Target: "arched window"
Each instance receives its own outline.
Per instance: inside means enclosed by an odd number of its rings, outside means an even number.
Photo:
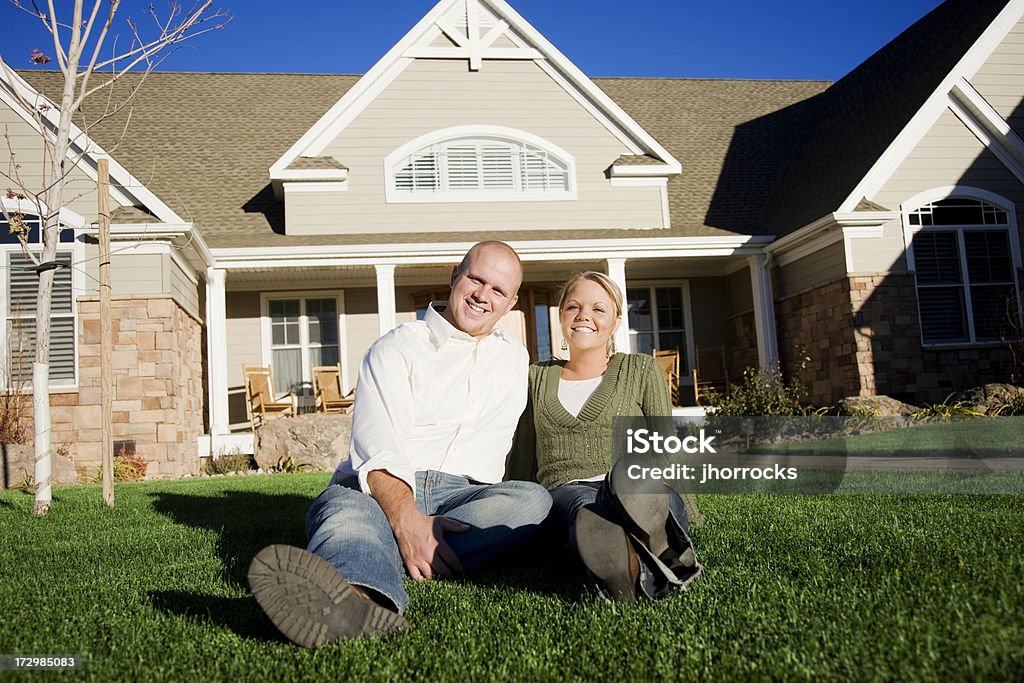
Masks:
[[[997,342],[1008,338],[1019,324],[1019,290],[1016,270],[1019,266],[1019,247],[1010,209],[979,198],[960,196],[952,196],[922,205],[904,216],[910,239],[910,263],[915,273],[922,338],[925,345]]]
[[[488,127],[462,128],[435,132],[417,139],[392,153],[386,161],[388,201],[487,201],[573,199],[575,190],[573,160],[568,154],[541,140],[518,131]]]

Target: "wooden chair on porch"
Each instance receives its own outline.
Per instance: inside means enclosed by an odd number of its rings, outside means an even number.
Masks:
[[[243,366],[243,374],[245,386],[247,411],[253,431],[262,425],[268,417],[290,416],[295,414],[294,397],[291,393],[279,399],[273,389],[271,367],[253,366]]]
[[[709,391],[713,391],[719,394],[725,394],[729,385],[728,370],[724,346],[697,348],[694,368],[692,372],[695,402],[698,406],[702,405],[701,400],[702,395]]]
[[[667,384],[670,398],[673,406],[679,405],[680,367],[680,355],[678,349],[669,349],[667,350],[654,350],[653,355],[662,371]]]
[[[354,389],[347,394],[343,394],[342,390],[340,365],[332,366],[313,366],[312,371],[312,379],[317,412],[328,413],[346,413],[354,403]]]

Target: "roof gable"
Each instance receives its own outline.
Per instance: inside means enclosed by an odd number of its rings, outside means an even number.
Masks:
[[[613,175],[672,175],[680,172],[680,164],[668,151],[503,0],[442,0],[419,22],[270,167],[270,177],[275,181],[298,179],[293,164],[301,157],[320,157],[325,149],[359,114],[379,94],[416,59],[465,59],[471,72],[486,68],[486,60],[530,60],[537,64],[613,134],[635,155],[653,157],[657,164],[617,164],[612,170]]]

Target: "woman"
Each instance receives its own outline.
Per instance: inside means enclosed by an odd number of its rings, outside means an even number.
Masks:
[[[615,600],[633,602],[639,594],[654,599],[664,597],[672,587],[685,584],[699,572],[688,534],[688,517],[680,496],[660,483],[655,493],[630,493],[618,469],[612,470],[612,418],[618,416],[671,416],[671,405],[663,375],[651,355],[615,353],[613,337],[622,320],[623,298],[616,284],[602,273],[588,271],[571,277],[560,290],[558,308],[564,348],[569,349],[569,359],[541,362],[530,367],[530,397],[509,462],[508,478],[535,480],[550,490],[554,502],[551,517],[571,549],[575,551],[603,591]]]

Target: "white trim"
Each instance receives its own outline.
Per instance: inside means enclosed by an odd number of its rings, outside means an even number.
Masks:
[[[612,165],[609,170],[609,177],[614,178],[645,177],[665,177],[668,175],[678,174],[680,170],[675,169],[669,164],[658,165],[652,164],[621,164],[617,165]]]
[[[656,290],[660,288],[677,288],[681,290],[683,310],[684,338],[688,367],[681,367],[680,386],[692,386],[692,378],[691,371],[696,361],[696,346],[690,287],[690,279],[639,278],[628,283],[629,288],[643,288],[648,289],[653,303],[652,312],[652,328],[651,332],[657,335],[661,333],[660,321],[657,312]],[[625,348],[632,350],[631,342],[627,339]],[[627,328],[627,334],[634,333],[644,333]],[[628,328],[628,311],[627,320],[623,326]],[[624,299],[627,291],[623,290]]]
[[[451,243],[422,243],[354,245],[331,245],[296,247],[233,248],[213,249],[218,268],[235,269],[282,267],[343,266],[372,266],[383,261],[398,265],[419,264],[457,264],[475,242],[455,242]],[[726,237],[666,237],[576,240],[509,241],[524,262],[533,262],[617,258],[687,258],[709,256],[741,256],[762,253],[772,240],[772,236],[730,236]]]
[[[1024,143],[1021,139],[981,95],[966,81],[962,79],[949,94],[949,109],[971,132],[1019,181],[1024,182]]]
[[[382,336],[397,326],[396,295],[395,288],[395,264],[378,264],[374,266],[376,278],[376,287],[378,311],[377,310],[379,336]]]
[[[472,54],[470,48],[456,47],[414,47],[403,53],[402,57],[416,59],[472,59]],[[539,51],[529,48],[489,48],[482,52],[482,58],[501,60],[536,60],[545,58]],[[479,71],[479,67],[475,68],[471,66],[470,71]]]
[[[759,359],[759,363],[762,368],[774,366],[779,360],[778,341],[775,319],[774,298],[770,268],[769,258],[763,255],[747,257],[750,270],[754,302],[755,324]]]
[[[319,194],[328,193],[347,192],[349,188],[348,181],[336,182],[321,182],[287,182],[283,183],[283,188],[285,197],[291,194]]]
[[[606,272],[608,276],[621,290],[621,295],[625,298],[627,283],[625,272],[626,259],[622,258],[606,259]],[[626,351],[630,350],[629,343],[628,311],[623,310],[620,322],[614,336],[614,341],[616,349]]]
[[[206,273],[207,362],[208,366],[209,422],[212,441],[230,432],[229,417],[229,400],[227,362],[227,317],[225,284],[226,270],[210,267]]]
[[[349,173],[349,169],[330,168],[332,169],[285,169],[272,176],[272,180],[277,181],[343,181],[347,180]]]
[[[562,147],[529,132],[504,126],[481,124],[473,124],[448,127],[432,131],[407,141],[387,155],[384,160],[385,198],[386,203],[421,203],[438,202],[447,203],[513,201],[568,201],[577,199],[576,168],[575,157]],[[569,189],[565,191],[485,191],[469,190],[463,191],[405,192],[398,191],[395,186],[395,167],[406,158],[425,147],[460,138],[482,138],[486,137],[498,138],[534,146],[555,157],[567,166]]]
[[[943,80],[856,186],[839,208],[839,213],[852,211],[862,198],[876,196],[907,157],[931,129],[948,105],[948,94],[960,80],[972,77],[1024,15],[1024,0],[1010,0],[1004,8]]]
[[[346,378],[350,376],[347,355],[345,300],[343,289],[323,289],[321,290],[269,290],[260,292],[260,312],[261,356],[264,366],[270,366],[272,359],[272,339],[271,322],[269,314],[269,301],[300,299],[300,321],[308,318],[305,308],[305,301],[309,299],[335,299],[337,308],[338,353],[342,376],[343,389],[348,389]],[[303,384],[312,384],[311,365],[308,361],[309,344],[308,323],[299,327],[300,335],[299,345],[302,350],[301,354],[305,359],[300,365]],[[274,387],[279,393],[282,387]]]
[[[192,269],[200,272],[215,265],[214,256],[200,233],[192,223],[167,224],[161,223],[144,223],[140,224],[111,224],[110,229],[111,242],[147,242],[166,241],[176,248],[194,254],[196,261]],[[85,227],[87,233],[95,233],[99,228],[93,224]]]

